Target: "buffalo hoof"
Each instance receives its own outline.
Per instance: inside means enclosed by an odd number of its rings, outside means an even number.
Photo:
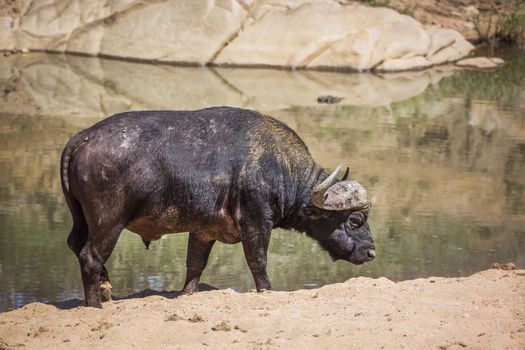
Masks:
[[[111,301],[111,292],[112,286],[109,281],[104,281],[106,282],[101,283],[100,288],[101,301],[104,302]]]

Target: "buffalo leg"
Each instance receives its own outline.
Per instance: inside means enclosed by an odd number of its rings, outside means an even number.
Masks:
[[[80,253],[78,258],[80,266],[85,295],[86,305],[93,307],[101,307],[101,299],[100,292],[101,276],[103,273],[107,274],[104,265],[116,244],[122,227],[107,229],[100,229],[94,234],[90,233],[87,241]]]
[[[207,263],[210,253],[215,242],[215,240],[207,241],[202,240],[194,233],[190,232],[189,234],[187,256],[186,263],[187,269],[186,280],[184,286],[183,293],[193,293],[198,291],[198,285],[200,277]]]
[[[88,229],[87,225],[84,220],[78,219],[74,221],[73,227],[67,239],[67,243],[69,247],[75,254],[78,257],[87,240],[88,233]]]
[[[267,254],[270,236],[270,233],[265,233],[259,234],[257,233],[244,238],[242,242],[245,257],[254,279],[257,291],[270,290],[272,289],[270,281],[266,271],[267,261]]]

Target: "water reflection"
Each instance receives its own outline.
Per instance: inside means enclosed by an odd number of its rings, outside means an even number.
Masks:
[[[114,112],[133,109],[190,109],[213,105],[238,105],[268,112],[287,123],[301,135],[318,161],[326,167],[332,167],[341,161],[351,164],[352,175],[368,187],[375,203],[370,222],[378,245],[378,259],[359,268],[343,262],[332,263],[316,244],[303,235],[276,230],[270,243],[269,274],[276,289],[287,290],[343,281],[355,275],[384,276],[397,280],[431,275],[460,276],[488,267],[494,262],[512,261],[525,266],[525,193],[525,85],[524,54],[510,53],[507,67],[494,72],[457,72],[445,67],[430,71],[386,76],[270,70],[183,68],[54,55],[29,55],[0,60],[0,295],[0,310],[16,307],[33,300],[59,300],[82,296],[77,261],[64,242],[70,227],[70,218],[61,193],[58,172],[58,161],[62,146],[73,133]],[[153,243],[150,251],[146,251],[138,237],[126,231],[122,236],[108,264],[116,294],[123,295],[147,288],[160,289],[180,289],[184,278],[186,235],[169,236]],[[217,244],[214,249],[202,281],[220,288],[252,289],[253,282],[240,247]],[[341,105],[317,106],[316,96],[330,94],[345,97]]]

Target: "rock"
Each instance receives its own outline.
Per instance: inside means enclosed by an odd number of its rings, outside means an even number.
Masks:
[[[258,0],[244,1],[226,0],[208,1],[204,0],[186,1],[173,0],[146,2],[139,0],[109,0],[105,2],[76,0],[32,0],[16,19],[6,15],[0,16],[0,49],[9,50],[19,46],[30,50],[46,50],[180,63],[230,65],[256,65],[298,68],[332,68],[362,71],[367,70],[393,71],[424,68],[462,58],[473,48],[457,31],[436,26],[425,27],[413,18],[386,8],[364,6],[358,3],[327,0]]]
[[[473,19],[477,16],[479,15],[479,11],[476,7],[471,5],[472,6],[466,6],[464,9],[465,14],[467,17],[468,18]]]
[[[229,65],[266,65],[315,68],[337,68],[361,71],[374,69],[386,71],[391,71],[426,68],[436,63],[442,63],[456,60],[466,55],[474,47],[455,31],[434,26],[428,31],[418,22],[412,18],[385,8],[372,8],[353,3],[342,5],[336,2],[324,1],[314,1],[294,11],[274,9],[260,20],[248,25],[244,29],[218,56],[214,63]],[[439,52],[445,47],[450,47],[446,55],[441,54],[438,60],[433,59],[434,54]]]
[[[492,266],[493,269],[508,270],[516,270],[517,268],[515,264],[513,263],[504,263],[502,264],[498,263],[494,263]]]
[[[165,322],[176,321],[183,320],[183,318],[174,313],[174,314],[169,315],[165,320]]]
[[[317,102],[320,104],[334,104],[338,103],[344,99],[344,97],[340,97],[329,95],[325,95],[327,96],[320,96],[317,98]]]
[[[201,315],[195,314],[192,317],[188,318],[188,321],[194,323],[205,322],[205,320]]]
[[[223,321],[221,323],[216,325],[211,328],[214,331],[223,331],[227,332],[231,330],[231,327],[227,322]]]
[[[496,57],[492,57],[491,59],[490,57],[491,62],[492,62],[498,65],[502,65],[504,64],[504,60],[500,58]]]
[[[500,58],[494,57],[490,58],[484,57],[475,57],[473,58],[469,58],[460,60],[456,62],[456,66],[457,65],[461,67],[481,69],[491,69],[496,68],[504,64],[504,60]]]

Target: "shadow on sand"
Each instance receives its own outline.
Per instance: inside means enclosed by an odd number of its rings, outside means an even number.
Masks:
[[[139,299],[151,296],[161,296],[169,299],[173,299],[179,297],[182,293],[182,291],[159,291],[151,289],[145,289],[145,290],[133,293],[123,297],[112,295],[112,300],[116,301],[132,299]],[[69,300],[47,303],[50,305],[54,306],[59,309],[64,310],[74,309],[78,307],[85,306],[85,301],[80,299],[75,298]],[[202,283],[204,284],[199,284],[199,292],[206,291],[218,290],[219,289],[208,284]]]

